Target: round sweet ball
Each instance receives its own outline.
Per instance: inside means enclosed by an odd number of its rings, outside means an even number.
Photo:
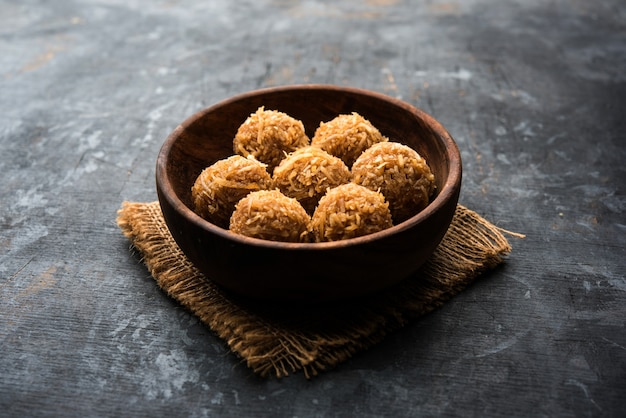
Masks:
[[[311,218],[297,200],[286,196],[278,190],[266,190],[251,193],[238,202],[230,220],[230,230],[235,233],[251,237],[274,241],[291,242],[308,242],[308,226]]]
[[[312,213],[321,197],[325,194],[326,190],[351,181],[351,172],[341,159],[331,155],[317,147],[308,146],[299,149],[287,156],[274,170],[273,177],[274,184],[284,195],[297,199],[308,213]]]
[[[219,226],[227,228],[236,203],[249,193],[255,191],[273,188],[272,180],[264,165],[252,158],[246,158],[236,155],[219,161],[204,169],[195,181],[191,191],[194,211],[203,218]]]
[[[387,202],[382,194],[354,183],[349,183],[328,190],[321,199],[312,217],[311,228],[315,242],[335,241],[362,236],[383,230],[392,226],[392,221]]]
[[[309,145],[310,141],[306,133],[302,122],[282,112],[271,110],[266,110],[261,106],[255,113],[251,114],[239,128],[233,141],[234,153],[247,157],[251,155],[268,166],[268,171],[271,173],[285,155],[301,147]]]
[[[394,142],[388,142],[374,145],[364,152],[355,162],[352,168],[353,182],[373,190],[378,190],[384,195],[388,203],[395,224],[397,224],[407,219],[422,210],[428,205],[435,188],[434,176],[426,162],[415,150],[405,145]]]
[[[350,167],[362,152],[375,143],[385,142],[389,139],[382,135],[379,130],[366,119],[354,111],[352,114],[344,114],[338,116],[326,123],[322,122],[316,131],[312,140],[312,145],[317,146],[328,152],[330,154],[338,157],[343,160],[346,165]]]

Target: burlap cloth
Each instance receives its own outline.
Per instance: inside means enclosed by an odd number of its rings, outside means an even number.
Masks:
[[[118,213],[117,224],[141,255],[144,262],[159,286],[169,295],[194,314],[228,344],[229,348],[246,362],[247,366],[260,376],[282,377],[301,370],[307,378],[334,367],[359,351],[367,349],[379,342],[388,334],[438,307],[462,290],[482,273],[497,266],[511,250],[510,244],[503,234],[508,232],[495,226],[471,210],[459,205],[447,234],[427,263],[415,274],[389,290],[357,302],[343,303],[299,310],[274,306],[269,307],[240,300],[224,291],[208,280],[192,265],[178,247],[167,229],[158,202],[144,203],[124,202]]]

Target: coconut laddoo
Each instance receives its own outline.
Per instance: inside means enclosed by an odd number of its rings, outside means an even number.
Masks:
[[[264,165],[252,158],[246,158],[236,155],[219,161],[204,169],[197,178],[191,189],[194,211],[203,218],[219,226],[227,228],[229,220],[237,202],[251,192],[272,188],[272,180]]]
[[[351,114],[344,114],[338,116],[326,123],[322,122],[317,129],[311,141],[311,145],[318,146],[330,154],[342,159],[347,166],[351,167],[354,162],[362,152],[375,143],[385,142],[389,139],[382,135],[378,129],[362,116],[355,112]]]
[[[268,165],[268,170],[271,174],[274,169],[278,165],[285,155],[301,147],[309,145],[310,141],[306,133],[302,122],[282,112],[271,110],[266,110],[261,106],[255,113],[251,114],[239,128],[233,141],[233,147],[234,153],[245,157],[252,155],[258,160]]]
[[[297,200],[286,196],[277,190],[264,190],[251,193],[238,202],[230,220],[230,230],[235,233],[251,237],[274,241],[293,242],[308,242],[308,226],[311,218]]]
[[[355,162],[352,168],[353,182],[371,189],[380,191],[386,197],[395,224],[400,223],[422,210],[429,204],[430,198],[435,188],[434,177],[426,161],[413,149],[405,145],[393,142],[375,144],[365,151]]]
[[[308,146],[299,149],[286,157],[274,170],[273,177],[274,184],[284,195],[297,199],[308,213],[313,213],[316,205],[327,189],[350,182],[351,172],[341,159],[331,155],[317,147]]]
[[[383,230],[392,226],[392,221],[387,202],[382,194],[354,183],[348,183],[328,190],[326,194],[321,198],[312,218],[311,223],[311,229],[316,242],[335,241],[362,236]]]

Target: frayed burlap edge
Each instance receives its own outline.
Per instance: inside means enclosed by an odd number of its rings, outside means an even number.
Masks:
[[[467,208],[459,205],[447,234],[428,262],[412,277],[376,297],[345,309],[325,310],[326,318],[318,313],[310,318],[288,315],[289,322],[283,322],[275,312],[267,312],[234,299],[204,277],[187,259],[171,237],[163,218],[158,202],[142,203],[124,202],[118,213],[117,222],[124,234],[141,254],[143,261],[158,284],[166,293],[192,312],[226,342],[231,350],[245,360],[247,366],[262,377],[275,376],[280,378],[301,370],[308,378],[333,367],[346,360],[358,351],[364,350],[379,342],[389,333],[401,327],[411,320],[433,310],[461,291],[481,273],[498,265],[512,249],[503,232],[522,237],[498,228]]]

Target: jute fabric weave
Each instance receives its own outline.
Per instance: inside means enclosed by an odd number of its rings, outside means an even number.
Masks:
[[[118,213],[117,224],[137,251],[160,288],[190,311],[227,343],[231,351],[241,358],[256,374],[265,377],[283,377],[296,372],[303,372],[307,378],[336,366],[358,352],[372,347],[390,333],[438,307],[463,290],[482,273],[497,266],[512,249],[503,231],[463,205],[458,205],[453,221],[444,239],[424,266],[412,276],[390,289],[359,301],[299,309],[250,303],[226,292],[202,275],[184,255],[171,236],[163,218],[158,202],[141,203],[125,201]]]

